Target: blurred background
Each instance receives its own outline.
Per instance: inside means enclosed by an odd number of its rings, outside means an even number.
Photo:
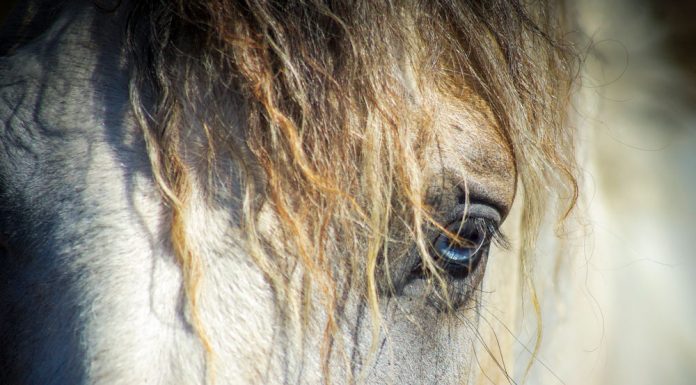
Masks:
[[[605,336],[608,347],[605,384],[696,384],[696,20],[696,2],[621,2],[589,1],[579,12],[581,24],[594,41],[595,52],[588,63],[591,90],[584,91],[598,95],[595,122],[587,125],[592,128],[592,146],[588,150],[587,187],[595,185],[597,194],[589,203],[595,239],[596,254],[592,261],[594,272],[610,289],[604,310],[606,319],[612,322]]]
[[[570,36],[585,53],[582,87],[573,108],[578,132],[584,194],[576,223],[565,230],[561,250],[574,249],[574,255],[558,255],[558,245],[542,245],[534,272],[542,305],[543,339],[537,362],[529,373],[527,384],[681,385],[696,384],[696,2],[664,1],[618,1],[584,0],[567,5],[571,18],[577,20],[577,32]],[[533,341],[536,320],[528,312],[522,321],[518,355],[515,380],[521,380]]]

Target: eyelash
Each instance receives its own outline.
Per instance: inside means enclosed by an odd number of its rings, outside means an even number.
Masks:
[[[486,245],[493,243],[502,248],[507,249],[510,247],[508,239],[504,233],[500,229],[497,221],[486,217],[473,217],[465,219],[463,224],[461,224],[461,228],[464,229],[468,221],[473,221],[477,231],[483,232]]]

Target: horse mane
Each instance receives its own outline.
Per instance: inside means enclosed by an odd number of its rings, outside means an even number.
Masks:
[[[439,108],[428,87],[464,105],[474,92],[487,103],[500,131],[500,140],[514,154],[524,209],[521,219],[524,235],[521,259],[528,259],[553,190],[560,191],[560,217],[572,207],[577,195],[573,132],[564,121],[577,61],[570,46],[563,43],[562,8],[538,3],[531,9],[517,1],[350,2],[294,1],[277,4],[260,1],[182,0],[132,2],[128,28],[132,107],[144,136],[155,179],[171,210],[171,241],[184,273],[186,292],[195,329],[207,347],[209,338],[195,312],[199,279],[205,273],[198,254],[200,240],[191,235],[189,216],[199,200],[213,205],[221,199],[219,191],[238,191],[238,211],[234,215],[244,237],[244,245],[277,292],[284,319],[307,320],[306,309],[320,308],[328,315],[324,329],[328,341],[338,330],[341,303],[345,290],[356,290],[368,299],[376,334],[379,330],[380,263],[398,257],[399,243],[412,242],[419,246],[424,263],[438,276],[428,253],[423,228],[440,225],[424,194],[423,147],[438,139],[431,120]],[[317,295],[291,299],[308,289]]]

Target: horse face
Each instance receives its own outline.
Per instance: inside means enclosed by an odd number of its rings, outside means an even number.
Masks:
[[[185,287],[186,273],[172,251],[169,207],[157,186],[142,136],[128,106],[128,76],[117,40],[124,21],[91,9],[68,9],[34,41],[1,61],[3,89],[0,171],[2,202],[3,270],[0,274],[0,335],[4,341],[0,359],[6,365],[0,376],[2,383],[200,383],[236,384],[257,383],[319,383],[329,374],[333,383],[463,383],[477,371],[472,349],[477,336],[476,305],[488,247],[477,227],[465,234],[476,247],[444,245],[437,253],[443,273],[451,282],[450,293],[462,297],[455,309],[446,309],[432,297],[427,275],[419,270],[412,253],[381,272],[391,274],[391,287],[380,292],[381,328],[377,328],[366,297],[347,291],[334,349],[328,349],[321,331],[328,315],[316,310],[305,321],[283,315],[284,301],[295,296],[279,294],[242,243],[244,230],[238,223],[239,190],[223,190],[212,203],[193,192],[186,230],[202,264],[193,312]],[[434,139],[425,149],[424,181],[428,204],[440,211],[446,230],[457,233],[464,226],[463,210],[497,228],[513,202],[516,176],[513,157],[486,102],[472,90],[467,91],[467,103],[456,102],[434,89],[428,91],[440,107],[433,119]],[[262,216],[262,230],[270,233],[284,224],[272,215]],[[435,231],[428,235],[434,248],[445,235]]]

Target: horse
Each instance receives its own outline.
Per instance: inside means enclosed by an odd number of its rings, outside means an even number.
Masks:
[[[567,9],[559,4],[488,1],[371,2],[190,0],[131,1],[33,0],[17,6],[0,31],[0,261],[0,384],[388,384],[474,384],[523,381],[539,365],[554,381],[563,382],[541,359],[543,313],[531,263],[540,248],[559,246],[536,241],[580,204],[577,134],[567,115],[578,83],[579,54],[568,38]],[[510,328],[525,315],[533,318],[530,342],[524,342]],[[520,345],[529,359],[513,359]]]

